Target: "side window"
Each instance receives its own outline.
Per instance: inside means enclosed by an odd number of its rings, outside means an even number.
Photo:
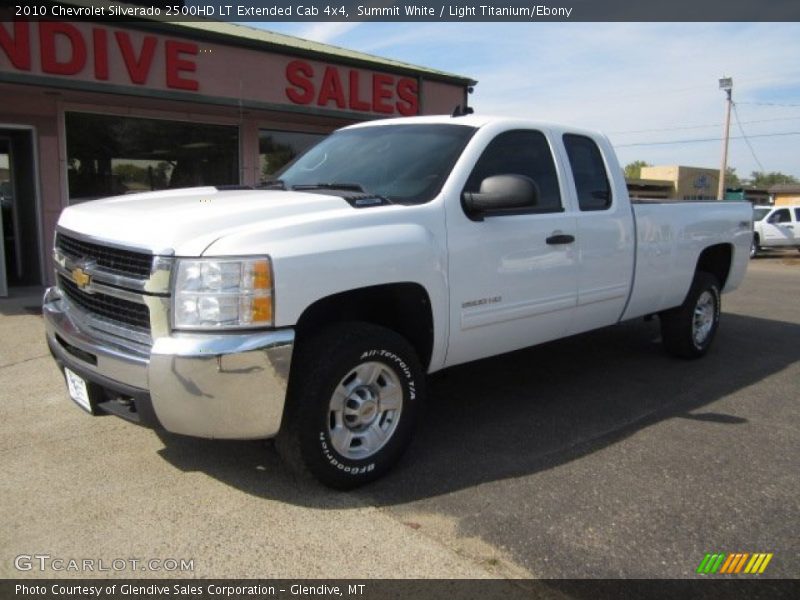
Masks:
[[[782,223],[791,222],[791,216],[788,209],[781,209],[774,212],[769,218],[769,222],[774,223]]]
[[[610,185],[600,151],[593,140],[584,136],[572,134],[564,134],[563,139],[576,187],[580,210],[585,211],[604,210],[610,207],[612,198]]]
[[[796,208],[794,209],[795,215],[795,220],[800,222],[800,208]]]
[[[515,174],[529,177],[537,184],[540,194],[538,208],[544,212],[561,210],[561,201],[557,173],[550,148],[544,135],[540,131],[526,130],[512,130],[500,134],[490,142],[477,162],[465,185],[464,192],[478,192],[482,181],[486,178],[494,175]]]

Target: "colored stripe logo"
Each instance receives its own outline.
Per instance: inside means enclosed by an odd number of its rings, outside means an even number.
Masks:
[[[773,553],[706,553],[703,559],[697,569],[695,573],[704,574],[762,574],[773,557]]]

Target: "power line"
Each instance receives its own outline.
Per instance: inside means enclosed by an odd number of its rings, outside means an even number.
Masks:
[[[719,142],[723,139],[720,137],[716,137],[714,138],[705,138],[682,140],[676,140],[653,142],[618,144],[613,145],[617,147],[649,146],[658,145],[681,144],[711,142]],[[796,135],[800,135],[800,131],[793,132],[788,132],[768,134],[759,134],[748,136],[751,138],[776,137]],[[731,136],[730,139],[741,139],[741,136]]]
[[[765,171],[764,167],[758,158],[749,140],[742,127],[742,125],[739,119],[737,108],[735,102],[733,102],[732,105],[735,119],[741,133],[741,136],[745,141],[755,161],[763,172]]]
[[[721,127],[722,123],[714,123],[716,124],[684,126],[636,130],[614,131],[605,132],[609,135],[634,134],[668,131],[688,130]],[[746,121],[742,121],[742,124],[753,124],[779,121],[796,120],[800,119],[800,115],[795,117],[786,117]]]
[[[785,107],[800,107],[800,104],[793,104],[775,103],[753,102],[740,102],[737,104],[744,105],[766,106]]]

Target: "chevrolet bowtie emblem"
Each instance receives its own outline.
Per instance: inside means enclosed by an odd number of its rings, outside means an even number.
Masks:
[[[83,289],[89,284],[91,280],[91,276],[82,269],[78,267],[78,268],[73,269],[71,273],[73,281],[76,283],[79,289]]]

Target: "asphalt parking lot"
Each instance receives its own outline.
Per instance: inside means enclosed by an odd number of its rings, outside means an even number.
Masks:
[[[291,477],[270,445],[260,442],[216,442],[161,435],[111,417],[88,418],[67,399],[64,382],[46,350],[41,321],[27,300],[0,300],[0,577],[109,576],[105,573],[17,571],[14,557],[39,553],[67,559],[193,559],[192,572],[123,571],[122,576],[265,577],[514,577],[691,578],[706,552],[769,552],[775,555],[762,577],[800,577],[800,256],[795,252],[754,259],[742,288],[724,297],[722,323],[712,352],[702,361],[686,362],[667,357],[658,342],[658,321],[630,323],[445,371],[431,379],[429,405],[421,429],[409,453],[390,477],[357,492],[337,493]]]

